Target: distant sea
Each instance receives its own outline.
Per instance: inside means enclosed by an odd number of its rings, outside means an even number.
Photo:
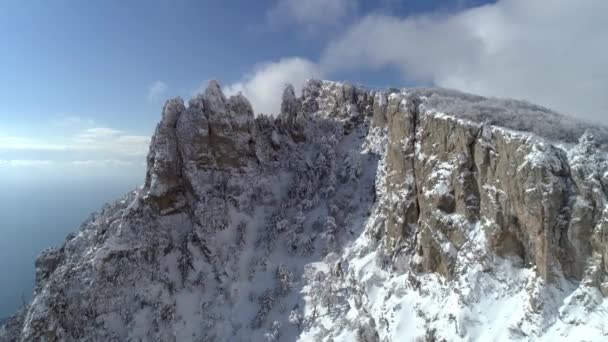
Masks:
[[[117,199],[143,183],[143,177],[133,176],[127,178],[109,177],[101,177],[57,180],[44,180],[21,178],[19,180],[0,178],[0,319],[13,315],[24,300],[29,301],[33,290],[35,269],[34,264],[36,256],[47,247],[61,245],[68,233],[77,231],[80,225],[91,213],[100,210],[103,204]]]

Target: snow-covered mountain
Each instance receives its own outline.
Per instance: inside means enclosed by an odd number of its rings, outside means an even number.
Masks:
[[[393,89],[382,91],[327,81],[310,80],[298,99],[290,85],[285,89],[280,115],[255,117],[249,101],[240,94],[226,99],[214,80],[203,94],[192,98],[186,106],[180,97],[167,101],[150,147],[145,185],[92,215],[61,247],[45,250],[36,262],[36,287],[32,302],[8,322],[0,334],[1,341],[465,341],[542,340],[547,341],[608,340],[608,328],[608,128],[578,122],[525,102],[492,99],[440,89]]]

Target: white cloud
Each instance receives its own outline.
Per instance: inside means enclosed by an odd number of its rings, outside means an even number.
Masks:
[[[5,136],[0,136],[0,150],[31,150],[54,151],[58,151],[69,150],[73,148],[69,144],[65,144],[54,142],[44,142],[38,141],[34,139],[21,137]]]
[[[73,145],[76,149],[88,149],[113,152],[117,155],[128,156],[142,156],[147,154],[150,138],[146,136],[130,135],[123,131],[105,127],[96,127],[83,130],[72,139]]]
[[[278,0],[275,7],[268,11],[267,16],[271,25],[276,26],[281,26],[296,25],[298,29],[303,29],[308,33],[318,33],[327,29],[337,27],[349,17],[356,12],[357,6],[357,1],[353,0]]]
[[[96,121],[90,118],[87,118],[75,115],[68,116],[64,116],[50,123],[52,126],[64,129],[78,128],[87,127],[93,127],[97,125]]]
[[[76,166],[87,167],[113,166],[117,167],[124,166],[134,166],[140,164],[142,167],[145,163],[142,162],[138,163],[132,160],[105,159],[100,160],[79,160],[71,161],[68,163]]]
[[[0,167],[41,167],[53,165],[55,164],[55,161],[51,160],[30,160],[20,159],[17,159],[13,160],[0,160]]]
[[[524,99],[586,119],[608,122],[608,55],[608,21],[604,18],[608,10],[608,2],[601,0],[572,1],[568,0],[501,0],[496,3],[466,10],[445,16],[424,16],[401,18],[386,16],[368,16],[350,27],[346,33],[328,45],[321,60],[322,69],[327,73],[343,70],[357,70],[390,66],[398,67],[406,78],[485,95]]]
[[[64,156],[78,154],[87,154],[98,157],[109,156],[128,158],[141,158],[147,154],[150,140],[149,136],[132,135],[120,130],[106,127],[94,127],[81,130],[72,136],[41,139],[35,139],[27,137],[0,136],[0,151],[17,151],[21,154],[28,153],[45,152],[57,152]]]
[[[18,159],[0,159],[0,167],[23,168],[28,168],[35,167],[39,168],[46,167],[84,167],[88,168],[111,167],[123,167],[146,166],[144,161],[125,160],[119,159],[101,159],[79,160],[58,160]]]
[[[168,86],[165,82],[158,80],[151,84],[148,90],[147,98],[151,101],[157,101],[162,100],[162,98],[165,94],[168,88]]]
[[[105,140],[106,139],[111,139],[116,137],[123,133],[122,131],[110,128],[104,127],[97,127],[93,128],[85,129],[77,135],[77,138],[82,141],[95,141],[101,139]]]
[[[420,81],[432,79],[435,74],[465,72],[478,63],[477,55],[481,42],[476,38],[466,36],[462,27],[451,18],[441,18],[421,17],[402,20],[394,17],[372,15],[363,19],[353,26],[343,35],[338,39],[330,43],[324,53],[321,63],[326,72],[333,72],[363,68],[379,68],[388,65],[394,65],[400,68],[403,73],[404,78],[414,78]],[[459,37],[464,35],[464,39],[450,39],[445,36],[447,32]]]
[[[242,80],[225,87],[224,90],[227,95],[231,95],[241,92],[249,99],[256,113],[276,114],[280,111],[281,95],[286,84],[290,83],[295,87],[296,92],[300,92],[303,85],[307,79],[318,77],[322,75],[317,65],[311,61],[301,58],[290,58],[282,59],[276,62],[262,64],[255,67],[253,73],[243,78]]]

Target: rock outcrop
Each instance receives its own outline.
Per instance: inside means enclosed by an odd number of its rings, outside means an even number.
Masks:
[[[262,340],[390,341],[395,340],[485,340],[489,338],[567,340],[583,330],[590,339],[601,339],[605,330],[608,288],[608,128],[588,125],[524,102],[492,99],[441,89],[395,89],[382,91],[327,81],[310,80],[298,98],[290,85],[284,90],[281,114],[255,117],[249,101],[242,94],[226,98],[215,80],[186,106],[180,97],[167,101],[151,143],[145,185],[91,217],[63,246],[43,252],[36,263],[36,288],[32,302],[0,330],[0,341],[129,340],[257,341]]]

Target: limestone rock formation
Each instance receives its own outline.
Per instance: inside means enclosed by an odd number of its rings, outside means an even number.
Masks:
[[[65,341],[88,340],[155,341],[398,341],[570,340],[583,333],[591,341],[608,337],[608,161],[608,128],[577,121],[525,102],[485,98],[443,89],[400,89],[378,90],[328,81],[310,80],[298,98],[292,86],[285,87],[281,111],[275,116],[256,115],[244,95],[225,97],[216,81],[186,104],[179,97],[166,102],[150,147],[145,185],[93,215],[61,247],[45,250],[36,261],[36,287],[32,302],[0,329],[0,341]]]

